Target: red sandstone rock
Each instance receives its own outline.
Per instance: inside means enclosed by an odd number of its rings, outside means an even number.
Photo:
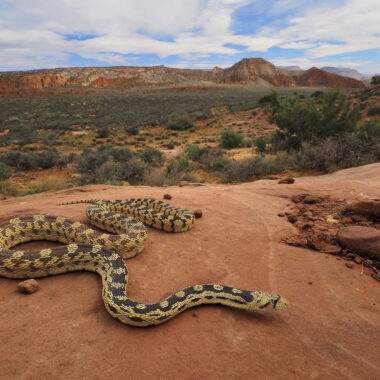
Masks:
[[[163,198],[167,200],[173,199],[171,198],[173,197],[169,194],[164,194]]]
[[[295,179],[291,177],[287,177],[287,178],[282,179],[277,183],[282,184],[293,184],[295,181]]]
[[[360,200],[362,201],[353,202],[348,204],[346,208],[348,210],[352,212],[358,213],[358,214],[371,216],[376,218],[380,218],[380,201],[378,200]]]
[[[367,227],[361,226],[348,226],[340,229],[337,235],[337,238],[340,245],[359,254],[364,257],[369,258],[373,258],[380,259],[380,231],[374,228]]]

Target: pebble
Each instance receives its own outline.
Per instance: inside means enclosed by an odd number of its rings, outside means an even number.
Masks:
[[[39,290],[39,283],[34,279],[29,279],[19,283],[17,286],[17,290],[21,293],[26,293],[30,294],[34,293]]]
[[[350,269],[353,269],[354,265],[351,263],[345,263],[345,266]]]
[[[164,194],[163,198],[167,200],[173,199],[171,198],[173,197],[169,194]]]
[[[193,211],[195,218],[198,219],[202,217],[203,214],[202,211],[203,210],[197,209]]]
[[[287,218],[289,222],[294,223],[298,220],[297,216],[292,214],[289,214]]]

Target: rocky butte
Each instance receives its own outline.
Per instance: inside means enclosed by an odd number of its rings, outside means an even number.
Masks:
[[[108,67],[63,68],[0,73],[0,95],[32,94],[41,90],[49,90],[54,93],[61,90],[82,91],[87,88],[132,88],[140,86],[166,86],[233,85],[290,87],[302,86],[311,87],[343,88],[360,89],[367,87],[359,80],[331,73],[315,68],[307,70],[290,70],[279,68],[262,58],[246,58],[226,69],[216,67],[212,70],[200,70],[171,68],[163,66],[141,67],[126,66]]]

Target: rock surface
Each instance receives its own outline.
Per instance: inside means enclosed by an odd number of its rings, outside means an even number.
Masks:
[[[163,325],[151,328],[134,328],[121,324],[108,314],[102,301],[100,277],[93,273],[78,272],[38,279],[42,289],[29,298],[14,291],[18,280],[0,278],[0,379],[105,379],[250,379],[254,377],[260,379],[380,379],[378,356],[380,349],[379,315],[380,311],[380,285],[368,275],[360,276],[360,266],[354,263],[352,270],[345,267],[346,260],[337,260],[335,256],[279,243],[280,237],[296,229],[286,219],[276,216],[289,204],[291,195],[306,193],[335,196],[353,201],[362,193],[369,197],[376,197],[380,184],[380,163],[319,177],[298,178],[293,186],[280,186],[269,179],[237,185],[209,185],[198,187],[179,187],[161,188],[124,186],[92,185],[0,201],[1,222],[15,215],[43,213],[62,215],[84,222],[86,204],[56,206],[62,202],[93,198],[120,199],[132,197],[153,197],[160,200],[168,190],[173,197],[171,204],[193,210],[199,207],[207,217],[196,220],[194,228],[186,233],[170,234],[149,228],[147,244],[140,254],[126,262],[129,270],[128,293],[133,299],[144,302],[155,302],[185,286],[198,283],[222,283],[248,289],[258,289],[277,292],[290,299],[289,310],[269,313],[251,313],[215,306],[205,306],[187,311]],[[39,249],[58,245],[52,242],[33,242],[21,245],[21,249]]]
[[[345,248],[353,251],[359,254],[364,257],[372,259],[373,258],[380,259],[380,231],[374,228],[367,227],[361,226],[348,226],[340,229],[337,235],[337,238],[341,246]]]

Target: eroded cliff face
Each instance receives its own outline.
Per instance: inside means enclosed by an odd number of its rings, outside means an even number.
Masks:
[[[366,88],[366,85],[362,82],[358,80],[352,78],[330,73],[314,67],[295,77],[295,81],[298,86],[312,87],[316,87],[320,86],[322,87],[337,88]]]
[[[257,85],[266,84],[279,87],[307,86],[312,87],[347,88],[365,88],[364,83],[358,80],[329,73],[319,69],[315,68],[302,72],[294,72],[278,68],[271,63],[261,58],[248,58],[241,61],[226,69],[215,67],[213,71],[169,68],[164,66],[142,67],[64,68],[48,70],[36,70],[24,72],[8,72],[0,73],[0,95],[30,93],[34,91],[49,89],[53,92],[62,89],[77,91],[87,88],[94,88],[123,87],[127,88],[139,86],[164,86],[183,85],[218,84]]]
[[[251,58],[249,59],[244,59],[231,67],[224,70],[224,73],[222,83],[235,84],[248,84],[256,81],[260,78],[277,87],[292,87],[296,85],[292,77],[283,70],[279,69],[274,65],[267,61],[261,58]]]

